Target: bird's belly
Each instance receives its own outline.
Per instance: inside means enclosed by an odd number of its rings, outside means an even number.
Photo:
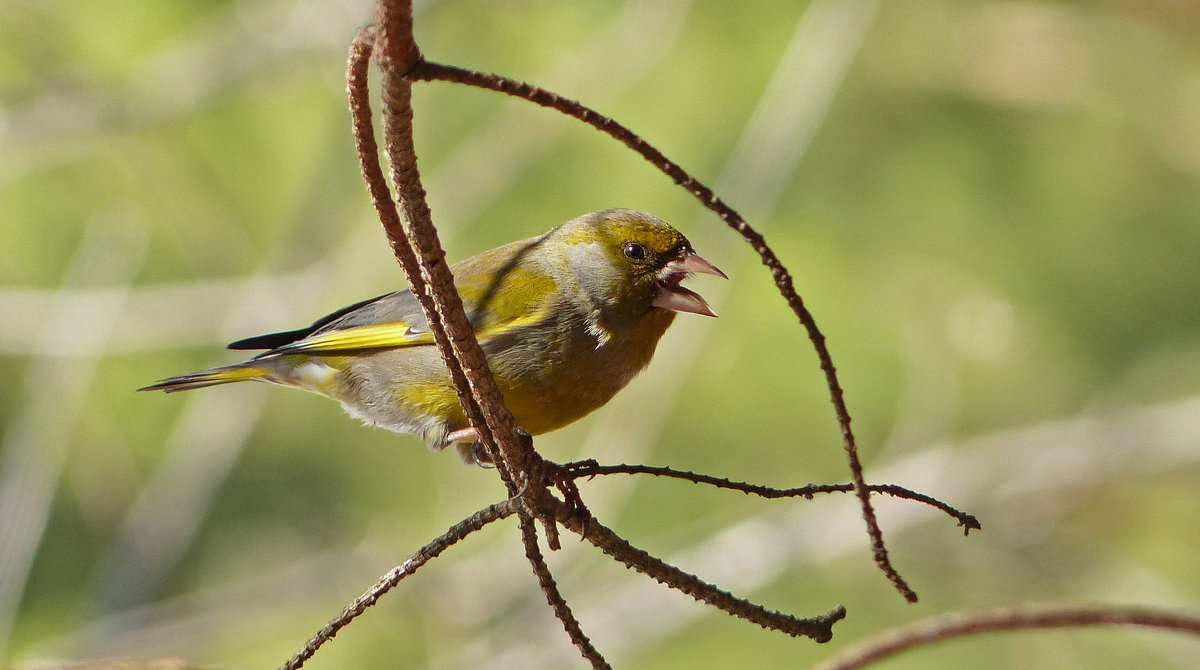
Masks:
[[[500,389],[508,408],[519,426],[532,435],[542,434],[565,426],[583,417],[607,403],[624,384],[614,384],[609,380],[594,379],[569,381],[567,388],[534,384],[501,384]]]
[[[469,426],[448,375],[443,368],[433,374],[409,376],[402,380],[393,380],[387,393],[353,384],[343,386],[342,393],[326,393],[340,400],[349,413],[372,424],[398,432],[420,435],[435,448],[440,448],[439,438],[445,434]],[[513,375],[505,374],[504,365],[492,365],[498,388],[518,427],[533,435],[542,434],[570,424],[608,402],[632,375],[612,374],[560,374],[543,369]],[[370,379],[363,381],[362,386],[375,386]]]

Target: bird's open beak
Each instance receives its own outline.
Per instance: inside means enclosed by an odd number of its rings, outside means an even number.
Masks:
[[[659,273],[656,282],[655,292],[651,302],[654,306],[673,311],[691,313],[715,317],[717,315],[700,295],[680,285],[681,281],[692,273],[712,274],[724,278],[728,278],[722,271],[692,251],[688,251],[685,255],[666,264]]]

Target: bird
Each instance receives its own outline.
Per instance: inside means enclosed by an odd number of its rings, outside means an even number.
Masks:
[[[647,213],[630,209],[607,209],[578,216],[541,235],[511,242],[451,265],[457,291],[501,393],[518,426],[531,437],[561,428],[601,407],[648,365],[659,341],[678,313],[717,316],[703,298],[680,283],[692,273],[728,276],[695,252],[686,237],[671,225]],[[482,464],[476,434],[464,414],[417,298],[408,288],[349,305],[298,329],[246,338],[227,345],[231,350],[264,350],[245,362],[170,377],[137,390],[174,392],[244,381],[266,382],[315,392],[338,401],[349,415],[391,431],[418,436],[435,452],[454,443],[462,462]]]

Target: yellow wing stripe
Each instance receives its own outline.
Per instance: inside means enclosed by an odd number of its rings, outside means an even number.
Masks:
[[[270,351],[270,355],[295,354],[319,354],[369,349],[392,348],[434,343],[432,333],[415,331],[404,322],[388,322],[331,331],[297,341]],[[480,340],[517,328],[542,322],[549,310],[539,310],[475,332]]]
[[[273,354],[319,353],[366,349],[389,348],[429,343],[433,341],[430,333],[416,333],[405,322],[390,322],[331,331],[297,341],[274,350]]]

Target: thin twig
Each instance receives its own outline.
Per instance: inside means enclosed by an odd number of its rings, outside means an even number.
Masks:
[[[704,206],[716,213],[748,242],[771,273],[777,287],[805,329],[816,351],[840,428],[851,474],[851,478],[871,540],[875,562],[906,600],[916,602],[917,596],[891,564],[870,500],[850,423],[851,419],[844,401],[844,395],[823,335],[795,289],[792,277],[759,233],[746,223],[743,218],[712,191],[627,127],[579,103],[536,86],[490,73],[483,73],[449,65],[420,60],[414,65],[410,75],[413,79],[446,81],[474,86],[522,98],[539,105],[554,109],[586,123],[620,141],[641,155],[701,201]]]
[[[1063,605],[1028,604],[959,612],[923,619],[889,631],[855,644],[817,666],[814,670],[852,670],[863,667],[872,662],[914,648],[928,645],[951,638],[972,634],[1029,629],[1076,627],[1103,625],[1124,625],[1154,628],[1200,635],[1200,614],[1168,611],[1153,608],[1071,604]]]
[[[466,416],[500,472],[513,474],[504,478],[510,496],[517,495],[519,481],[524,484],[520,494],[530,515],[545,523],[549,547],[558,549],[557,530],[551,511],[558,502],[542,482],[529,471],[530,464],[537,462],[531,440],[524,439],[506,406],[459,297],[421,185],[413,136],[410,71],[421,59],[412,34],[412,0],[378,0],[376,15],[377,39],[374,53],[382,74],[384,148],[388,158],[402,217],[436,309],[423,308],[429,321],[441,320],[450,342],[439,342],[439,350],[449,366],[452,358],[461,367],[462,375],[453,379]],[[568,609],[555,607],[555,612],[588,660],[602,659],[578,629]],[[541,553],[536,544],[536,533],[525,532],[522,538],[527,554]],[[388,229],[388,238],[394,242],[399,236]],[[523,513],[522,526],[529,524]],[[535,561],[534,571],[542,576]],[[392,222],[384,220],[385,229]]]
[[[519,522],[526,550],[526,556],[536,576],[549,604],[571,639],[584,658],[589,661],[596,670],[611,669],[611,667],[583,631],[565,599],[561,594],[538,546],[535,526],[530,516],[521,515]]]
[[[420,180],[413,138],[410,71],[421,59],[412,34],[412,0],[379,0],[376,16],[377,38],[375,56],[382,74],[384,148],[391,167],[390,171],[410,240],[421,262],[435,305],[449,337],[450,351],[441,351],[444,358],[456,358],[470,387],[470,393],[481,412],[464,408],[480,439],[491,452],[494,444],[510,471],[519,472],[523,463],[528,462],[531,446],[519,438],[517,427],[498,390],[486,359],[464,311],[435,228]],[[529,487],[530,494],[535,496],[541,487]]]
[[[716,607],[732,615],[754,623],[765,629],[780,631],[792,636],[806,636],[821,644],[832,638],[832,625],[845,617],[846,611],[840,604],[823,615],[809,618],[800,618],[764,607],[733,595],[632,545],[590,515],[585,518],[573,514],[562,503],[558,520],[567,528],[615,559],[669,587],[688,595],[699,601]]]
[[[377,31],[374,25],[362,28],[357,34],[351,46],[347,69],[347,89],[352,120],[352,130],[359,158],[360,168],[392,250],[403,270],[412,292],[421,306],[461,404],[472,425],[480,425],[485,423],[477,402],[473,398],[462,368],[453,352],[453,347],[433,300],[408,236],[401,223],[401,219],[380,164],[377,143],[375,139],[368,82],[368,72]],[[517,489],[503,460],[492,453],[494,462],[511,498]]]
[[[796,497],[812,498],[816,494],[839,492],[854,492],[853,484],[810,484],[806,486],[782,489],[722,478],[667,467],[623,464],[613,465],[600,465],[591,460],[562,464],[563,471],[573,479],[616,474],[643,474],[680,479],[699,484],[705,484],[720,488],[733,490],[769,499]],[[873,493],[879,493],[923,503],[941,510],[956,520],[958,525],[964,528],[964,535],[969,535],[970,530],[981,530],[981,525],[977,518],[930,496],[893,484],[867,484],[867,489]]]
[[[345,626],[360,615],[403,579],[456,543],[488,524],[512,515],[522,508],[518,499],[509,499],[485,508],[451,527],[442,535],[423,547],[401,564],[390,571],[371,588],[344,609],[340,615],[330,621],[305,643],[302,649],[281,666],[280,670],[295,670],[301,667],[323,644],[331,639]]]

